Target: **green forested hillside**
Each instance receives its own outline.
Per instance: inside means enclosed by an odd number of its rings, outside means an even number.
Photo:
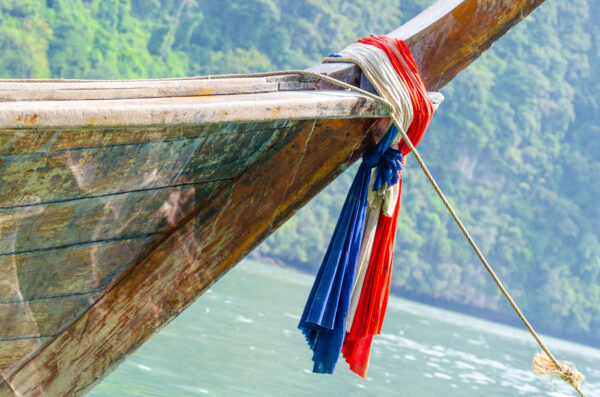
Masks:
[[[414,0],[407,5],[398,0],[191,0],[0,0],[0,47],[3,51],[0,67],[0,77],[130,78],[179,76],[218,73],[240,73],[264,70],[307,67],[319,61],[324,54],[334,51],[377,28],[383,31],[395,28],[406,13],[416,14],[429,0]]]
[[[600,29],[596,26],[600,13],[593,0],[549,0],[443,90],[446,98],[420,148],[433,171],[523,309],[541,330],[600,342],[600,210],[598,205],[600,165]],[[367,34],[388,32],[432,2],[425,0],[0,0],[0,77],[130,78],[161,77],[307,67],[318,62],[320,58]],[[407,160],[393,283],[396,294],[472,307],[504,315],[511,315],[413,161]],[[313,271],[318,267],[352,176],[350,169],[263,244],[254,254]]]

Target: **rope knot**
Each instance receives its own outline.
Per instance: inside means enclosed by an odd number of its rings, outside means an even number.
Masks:
[[[554,362],[544,353],[536,353],[534,359],[532,368],[534,373],[559,377],[574,387],[576,391],[583,395],[580,391],[580,387],[585,378],[577,369],[573,364],[567,361],[561,361]]]
[[[366,152],[363,156],[363,161],[366,166],[370,168],[377,167],[376,177],[373,186],[373,191],[377,191],[387,182],[388,186],[392,186],[399,182],[399,173],[403,168],[403,157],[401,151],[389,148],[382,154],[377,146]]]

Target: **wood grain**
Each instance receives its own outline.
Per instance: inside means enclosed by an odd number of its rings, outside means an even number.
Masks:
[[[286,90],[314,89],[314,82],[301,80],[295,75],[264,77],[215,79],[201,78],[154,79],[146,80],[119,80],[115,81],[89,80],[67,80],[63,79],[51,80],[0,80],[0,101],[55,100],[131,99],[140,98],[154,98],[200,96],[208,96],[272,92]]]
[[[103,241],[128,238],[159,233],[175,224],[178,219],[188,213],[199,202],[218,189],[221,184],[230,183],[230,179],[216,182],[209,182],[116,194],[99,197],[67,201],[29,207],[20,207],[0,210],[0,261],[7,255]]]
[[[153,187],[154,179],[140,187],[141,177],[151,169],[168,173],[168,178],[155,178],[163,183],[186,182],[206,169],[232,178],[266,150],[285,143],[295,130],[314,123],[307,121],[284,121],[280,122],[173,128],[173,135],[184,135],[179,139],[143,141],[149,137],[157,137],[157,130],[145,135],[142,129],[131,131],[124,129],[108,130],[111,139],[140,139],[139,143],[90,148],[53,150],[46,146],[35,148],[36,152],[5,155],[1,157],[0,178],[4,183],[0,196],[8,202],[20,186],[32,186],[37,189],[36,200],[20,202],[21,206],[0,209],[0,322],[4,325],[0,331],[0,342],[54,336],[71,323],[94,303],[104,287],[131,265],[132,261],[151,246],[160,233],[171,228],[222,184],[230,183],[231,179],[169,187]],[[51,179],[47,186],[40,182],[44,173],[65,169],[65,162],[70,166],[71,179]],[[82,187],[81,165],[91,167],[92,180],[87,182],[90,189],[77,189],[68,182],[74,178],[78,187]],[[5,369],[9,371],[36,349],[23,348],[21,356],[11,350],[11,356],[16,360]],[[129,189],[142,187],[146,189],[119,194],[105,193],[122,186]],[[85,137],[107,134],[107,130],[94,129],[86,131]],[[16,172],[24,164],[33,164],[29,172]],[[20,182],[21,176],[34,180],[35,184]],[[80,198],[81,194],[100,195],[96,197]],[[60,136],[73,134],[73,130],[61,132]],[[39,201],[63,199],[45,204]],[[52,141],[67,143],[67,138]],[[128,160],[132,166],[123,169]],[[42,200],[40,192],[48,192]],[[165,127],[165,137],[171,130]]]
[[[116,241],[95,243],[23,254],[4,256],[0,257],[0,272],[3,276],[0,282],[0,304],[23,302],[77,294],[97,292],[107,285],[139,256],[145,248],[150,246],[156,237],[152,236]],[[12,322],[21,320],[17,317],[8,320]]]
[[[370,120],[361,119],[356,121],[342,120],[318,121],[305,127],[283,147],[262,157],[236,181],[199,205],[195,212],[178,230],[156,248],[151,255],[126,272],[112,284],[107,293],[78,320],[14,375],[7,374],[11,387],[24,395],[81,395],[141,343],[159,330],[171,318],[180,312],[255,246],[324,186],[326,181],[338,174],[361,153],[365,146],[379,135],[381,129],[376,129],[367,134],[374,122]],[[256,183],[269,189],[255,189]],[[60,371],[57,370],[56,363],[60,363]]]
[[[32,339],[9,340],[0,342],[0,373],[8,370],[17,363],[24,357],[40,348],[47,339],[48,338],[30,338]],[[2,379],[0,376],[0,383],[2,383]]]
[[[283,91],[252,94],[205,96],[103,100],[37,101],[0,102],[0,129],[43,127],[104,127],[178,125],[195,125],[207,123],[229,123],[301,119],[306,120],[319,118],[385,117],[387,111],[380,103],[359,94],[338,90],[325,92],[315,91]]]
[[[165,142],[156,141],[107,147],[100,147],[45,153],[0,156],[0,207],[35,205],[140,190],[144,190],[183,184],[232,178],[241,171],[261,152],[279,138],[279,130],[265,130],[252,133],[235,135],[225,134],[214,134]]]
[[[54,336],[71,323],[93,304],[103,288],[132,263],[159,236],[155,234],[171,228],[200,202],[229,180],[223,180],[218,182],[153,189],[50,203],[0,209],[0,268],[2,276],[0,283],[0,341],[27,339]],[[203,140],[187,153],[168,146],[163,157],[167,164],[172,157],[180,159],[168,165],[175,176],[199,174],[196,168],[186,173],[186,155],[198,164],[215,168],[220,167],[220,172],[232,172],[226,160],[230,158],[244,162],[240,169],[245,167],[265,150],[287,141],[286,134],[313,123],[304,121],[272,123],[267,130],[253,131],[251,126],[232,127],[222,125],[222,130],[241,133],[221,133],[213,128],[204,136],[191,138]],[[97,180],[123,184],[130,188],[144,168],[144,164],[159,166],[151,149],[133,150],[150,145],[173,145],[173,142],[156,141],[134,145],[121,145],[110,148],[98,148],[3,156],[3,159],[24,159],[32,158],[61,163],[62,156],[76,154],[98,166],[94,176]],[[118,169],[124,164],[115,160],[102,162],[87,152],[102,153],[101,159],[109,152],[120,154],[119,149],[123,149],[123,155],[133,158],[136,167],[131,167],[131,174]],[[24,348],[21,356],[11,353],[15,360],[23,360],[33,350]],[[63,182],[59,189],[47,188],[53,194],[67,191]],[[15,177],[8,168],[0,177]],[[150,237],[131,239],[131,236],[149,235]],[[140,153],[145,154],[144,161],[140,162]],[[223,150],[224,138],[228,142]],[[41,167],[41,173],[49,169]],[[117,174],[109,174],[113,169]]]
[[[95,147],[102,147],[158,141],[166,142],[186,138],[192,138],[213,135],[237,135],[259,131],[276,130],[290,127],[295,121],[283,120],[271,122],[260,122],[194,125],[152,126],[145,127],[87,128],[27,129],[0,130],[0,155],[14,155],[32,153],[43,153]]]
[[[428,90],[437,92],[448,83],[462,70],[476,59],[496,41],[538,7],[545,0],[439,0],[395,31],[388,33],[388,35],[405,41],[410,48]],[[356,84],[360,77],[360,71],[355,65],[330,63],[316,66],[308,70],[325,74]],[[319,87],[331,89],[330,84],[320,82]]]
[[[20,339],[25,339],[54,336],[60,332],[65,326],[70,324],[78,318],[96,299],[98,295],[97,291],[92,293],[38,300],[26,302],[0,303],[0,322],[2,326],[0,330],[0,341]]]
[[[180,220],[222,185],[230,184],[232,180],[222,180],[217,182],[152,189],[88,198],[79,198],[57,202],[0,209],[0,245],[0,321],[5,324],[0,333],[0,340],[27,339],[54,336],[91,306],[104,288],[142,253],[147,251],[162,232],[176,226]],[[287,121],[270,123],[267,129],[255,131],[251,127],[268,125],[263,123],[234,127],[227,125],[221,127],[227,134],[213,128],[204,136],[191,139],[204,139],[195,151],[184,152],[172,149],[164,155],[165,161],[179,154],[179,160],[169,165],[178,176],[197,173],[197,169],[186,173],[186,155],[199,164],[214,163],[211,168],[220,167],[220,172],[228,172],[227,164],[218,161],[245,154],[243,168],[269,150],[277,150],[296,135],[299,130],[313,125],[315,121]],[[51,159],[73,153],[96,151],[102,153],[124,149],[123,153],[136,159],[145,151],[131,150],[140,146],[173,144],[173,142],[156,141],[147,143],[77,150],[64,150],[39,153],[2,156],[2,158],[33,158]],[[140,175],[144,162],[136,161],[138,167],[132,167],[132,174],[123,171],[119,174],[105,176],[106,170],[118,170],[124,162],[97,162],[99,170],[96,179],[122,183],[129,186],[137,180],[130,175]],[[151,166],[156,166],[155,157],[146,160]],[[32,351],[26,350],[17,360],[22,360]],[[253,145],[258,135],[260,146]],[[224,151],[222,138],[228,140]],[[9,369],[17,365],[16,360]],[[140,235],[149,237],[132,238]]]

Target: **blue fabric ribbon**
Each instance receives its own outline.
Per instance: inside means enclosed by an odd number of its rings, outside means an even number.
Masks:
[[[367,205],[368,189],[372,168],[377,167],[373,189],[377,190],[386,182],[391,186],[398,182],[398,171],[402,169],[402,153],[389,147],[398,133],[396,126],[392,126],[380,142],[363,155],[363,160],[358,170],[344,204],[330,243],[310,293],[298,327],[304,334],[310,347],[313,351],[314,373],[333,373],[342,347],[346,329],[346,319],[351,297],[356,265],[363,236]]]
[[[371,168],[377,166],[377,169],[375,179],[373,186],[373,191],[377,191],[387,182],[389,186],[392,186],[399,182],[399,175],[398,171],[403,169],[402,163],[403,157],[401,151],[390,148],[389,147],[382,155],[376,151],[368,151],[363,157],[363,162]]]

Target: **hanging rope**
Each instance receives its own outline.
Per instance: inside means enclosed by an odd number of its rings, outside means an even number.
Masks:
[[[432,186],[444,204],[454,220],[481,262],[517,315],[549,359],[554,367],[556,372],[547,370],[544,372],[540,368],[538,373],[552,374],[556,374],[566,381],[583,397],[586,397],[580,388],[580,383],[583,377],[571,363],[563,362],[563,364],[556,359],[549,349],[543,342],[506,289],[472,237],[430,172],[419,153],[404,133],[403,138],[411,149],[421,168]],[[539,360],[540,356],[538,353],[535,360]],[[543,367],[548,368],[548,364]]]
[[[454,220],[481,262],[517,315],[549,359],[554,367],[556,372],[547,371],[538,373],[553,374],[560,374],[561,378],[566,381],[583,397],[586,397],[580,388],[580,383],[583,377],[575,368],[571,363],[562,365],[554,356],[538,335],[502,283],[461,220],[430,172],[423,160],[410,141],[404,134],[403,138],[410,148],[430,183],[448,210]],[[539,358],[538,354],[535,359]],[[562,374],[565,374],[564,378]]]

